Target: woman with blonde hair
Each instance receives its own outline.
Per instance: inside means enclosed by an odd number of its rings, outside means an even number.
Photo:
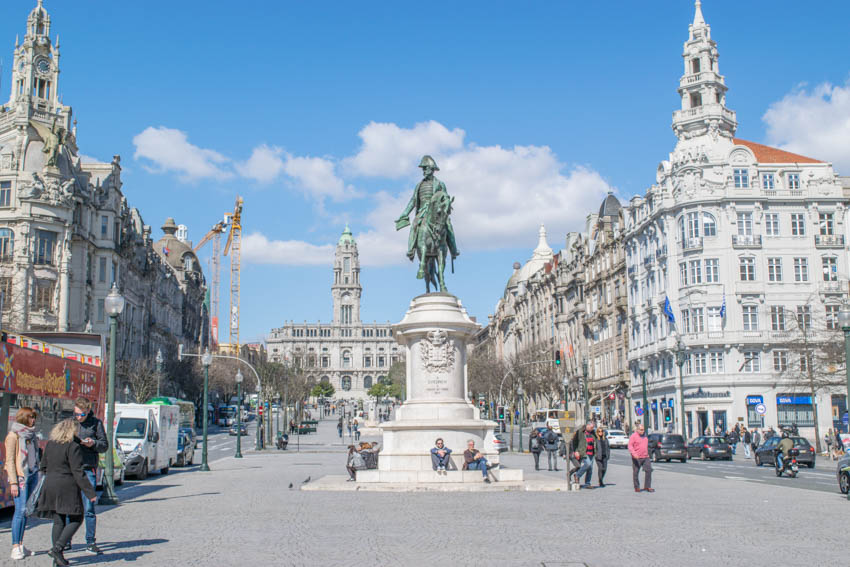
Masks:
[[[74,439],[79,430],[79,423],[73,418],[61,421],[51,430],[50,439],[44,451],[40,470],[47,475],[38,502],[38,513],[40,517],[53,520],[52,537],[53,547],[47,553],[54,561],[54,565],[63,566],[69,565],[63,554],[63,549],[82,524],[84,509],[80,494],[81,490],[89,500],[94,502],[96,498],[95,490],[83,471],[83,458],[80,446]]]
[[[11,559],[20,560],[33,553],[23,546],[22,540],[27,523],[26,510],[27,499],[37,485],[39,465],[38,440],[34,427],[38,413],[30,407],[21,407],[15,415],[15,419],[5,440],[5,452],[7,456],[5,467],[15,508],[11,529],[12,539]]]

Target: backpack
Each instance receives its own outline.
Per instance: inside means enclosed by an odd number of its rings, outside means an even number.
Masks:
[[[536,436],[531,439],[531,446],[532,450],[535,450],[540,448],[540,440],[538,436]]]

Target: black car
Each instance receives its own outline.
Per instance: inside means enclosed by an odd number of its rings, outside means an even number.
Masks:
[[[781,440],[781,436],[773,436],[758,447],[755,452],[754,458],[756,466],[761,466],[766,465],[773,466],[775,462],[775,451],[776,447]],[[800,465],[804,464],[810,468],[815,468],[815,450],[808,441],[808,440],[802,437],[796,436],[791,438],[794,442],[794,448],[798,449],[799,453],[797,457],[797,461]]]
[[[702,436],[691,440],[687,448],[688,458],[694,458],[698,457],[704,460],[712,460],[717,459],[732,460],[732,454],[731,449],[724,437],[716,436]]]
[[[188,435],[191,441],[193,448],[197,448],[197,435],[193,427],[186,426],[182,426],[179,430],[178,434],[184,434]]]
[[[190,466],[193,464],[194,456],[194,444],[190,436],[187,433],[181,432],[178,435],[178,449],[176,465],[179,466]]]
[[[681,462],[686,462],[688,457],[687,448],[684,439],[681,435],[671,434],[654,433],[648,436],[648,449],[651,457],[654,462],[658,462],[663,459],[669,462],[673,459],[677,459]]]

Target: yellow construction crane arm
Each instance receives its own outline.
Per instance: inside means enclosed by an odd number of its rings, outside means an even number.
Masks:
[[[227,255],[232,244],[234,229],[241,230],[241,215],[243,200],[241,197],[237,196],[234,210],[230,219],[231,227],[232,227],[224,248],[223,255]]]
[[[226,226],[224,222],[220,221],[202,238],[198,245],[194,247],[194,252],[196,253],[211,239],[217,234],[221,234],[226,230]]]

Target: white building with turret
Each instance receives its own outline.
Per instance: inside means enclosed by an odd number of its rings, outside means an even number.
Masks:
[[[684,71],[677,85],[682,107],[673,113],[674,149],[657,167],[656,181],[643,196],[634,197],[624,211],[628,298],[628,358],[631,371],[632,411],[643,404],[641,361],[646,365],[647,421],[652,429],[664,428],[663,413],[670,414],[677,431],[681,422],[681,401],[684,397],[684,421],[689,438],[715,428],[727,430],[737,423],[751,427],[796,425],[813,440],[817,421],[821,439],[844,411],[844,387],[818,388],[813,401],[809,378],[817,374],[817,383],[837,367],[800,355],[801,341],[823,342],[836,333],[838,306],[847,299],[848,268],[846,246],[848,200],[830,163],[737,138],[737,116],[727,105],[728,89],[719,68],[719,51],[698,2],[682,55]],[[684,346],[683,392],[679,390],[676,352]]]
[[[331,292],[333,304],[333,313],[330,323],[286,321],[283,326],[271,330],[266,339],[266,351],[270,362],[279,362],[299,368],[316,379],[333,385],[336,391],[335,397],[347,399],[367,399],[366,393],[374,384],[387,378],[391,366],[403,358],[403,350],[394,340],[389,321],[382,323],[366,323],[361,321],[361,301],[360,264],[358,247],[347,225],[339,240],[335,251]]]

